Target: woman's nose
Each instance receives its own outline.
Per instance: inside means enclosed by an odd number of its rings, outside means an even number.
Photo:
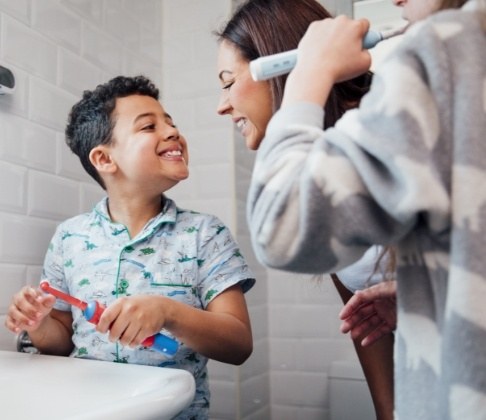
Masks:
[[[228,94],[222,93],[217,107],[217,113],[220,115],[224,115],[230,112],[231,108],[227,95]]]

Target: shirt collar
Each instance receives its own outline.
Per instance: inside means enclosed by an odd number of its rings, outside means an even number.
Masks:
[[[176,223],[177,215],[178,212],[177,207],[174,201],[164,196],[161,196],[161,200],[163,200],[163,206],[161,212],[150,220],[147,223],[142,231],[136,236],[145,235],[149,232],[157,228],[163,223],[169,223],[173,224]],[[107,222],[114,225],[121,225],[121,224],[113,222],[110,217],[108,210],[108,197],[104,197],[101,201],[96,204],[94,210],[99,216]]]

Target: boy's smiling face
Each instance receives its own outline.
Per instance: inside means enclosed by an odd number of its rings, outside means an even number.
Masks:
[[[167,190],[188,177],[189,173],[187,164],[188,160],[188,153],[186,140],[179,132],[172,119],[165,111],[160,103],[152,97],[139,95],[131,95],[126,97],[117,99],[113,117],[115,124],[113,131],[114,141],[109,152],[116,165],[118,178],[116,179],[124,182],[124,186],[139,192],[146,191],[151,194],[159,194]]]

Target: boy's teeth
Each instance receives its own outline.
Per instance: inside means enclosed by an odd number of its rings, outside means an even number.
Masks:
[[[177,151],[173,150],[175,151],[168,151],[162,154],[165,156],[171,157],[174,156],[181,156],[182,152],[177,150]]]
[[[246,123],[246,120],[244,119],[242,119],[238,121],[237,124],[236,124],[239,129],[242,129]]]

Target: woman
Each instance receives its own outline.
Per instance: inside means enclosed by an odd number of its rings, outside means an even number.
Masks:
[[[332,16],[316,0],[250,0],[241,6],[221,31],[217,33],[220,42],[218,62],[218,74],[223,90],[218,108],[219,115],[230,115],[244,137],[248,148],[252,150],[257,150],[265,134],[270,118],[280,107],[285,86],[286,76],[282,76],[266,82],[254,82],[249,71],[249,62],[261,56],[280,52],[295,48],[311,22]],[[360,345],[360,336],[353,341],[368,382],[378,420],[391,419],[393,406],[393,335],[389,334],[369,348],[365,348]],[[337,84],[331,93],[324,119],[324,127],[331,127],[345,111],[357,106],[361,98],[368,90],[371,80],[371,74],[366,72],[350,81]],[[392,261],[387,255],[376,270],[382,251],[375,247],[367,251],[362,260],[342,275],[348,285],[364,287],[382,279],[382,271],[394,271],[386,266]],[[331,275],[344,303],[354,294],[341,283],[336,275]]]
[[[396,414],[400,419],[484,419],[486,395],[486,309],[486,262],[484,258],[486,215],[486,200],[482,186],[485,182],[486,82],[486,1],[468,0],[461,9],[436,13],[408,31],[395,52],[389,55],[377,71],[372,87],[358,109],[347,112],[333,129],[322,130],[322,108],[335,83],[361,73],[370,66],[370,54],[362,49],[362,39],[369,26],[366,21],[352,21],[344,17],[313,23],[299,45],[297,65],[288,77],[281,109],[273,116],[258,152],[249,197],[249,218],[253,244],[261,261],[270,266],[297,272],[322,272],[335,270],[358,258],[363,249],[371,244],[396,244],[398,251],[397,278],[398,326],[396,334]],[[429,16],[445,4],[440,1],[427,1]],[[424,6],[424,0],[407,0],[408,5]]]

